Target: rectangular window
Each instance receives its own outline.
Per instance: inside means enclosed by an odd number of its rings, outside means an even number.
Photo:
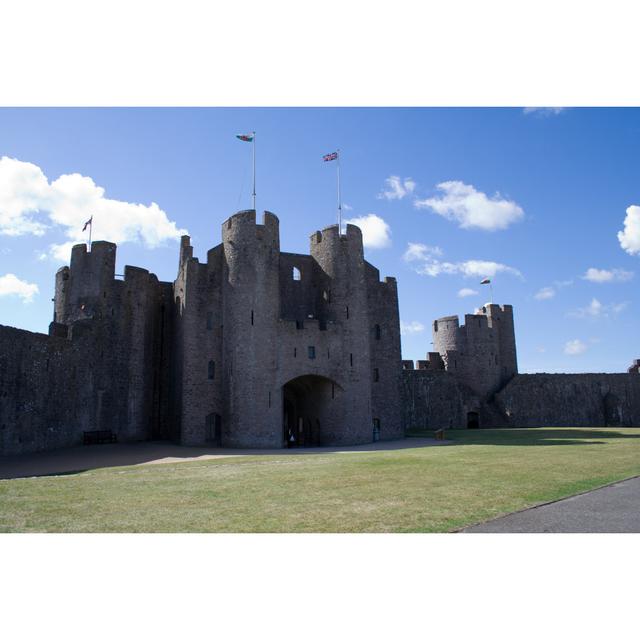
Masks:
[[[379,380],[379,370],[378,368],[374,368],[373,375],[374,382],[378,382]]]
[[[213,316],[213,312],[209,312],[207,313],[207,317],[206,326],[207,330],[212,330],[213,328],[213,320],[214,322]]]
[[[296,358],[297,356],[297,349],[295,346],[293,352],[293,357]]]
[[[297,320],[296,323],[296,329],[299,330],[303,330],[304,326],[304,325],[303,321]]]
[[[348,320],[349,316],[349,308],[347,305],[345,308],[346,317]]]
[[[374,334],[375,332],[375,338],[376,340],[380,340],[381,338],[381,328],[379,324],[376,324]]]
[[[255,311],[251,310],[251,325],[254,325],[254,312]]]
[[[215,377],[215,362],[211,360],[210,360],[208,364],[208,379],[213,380]]]
[[[353,355],[354,354],[350,353],[350,366],[353,366]]]
[[[308,355],[309,359],[315,359],[316,355],[314,346],[309,346],[308,349]]]

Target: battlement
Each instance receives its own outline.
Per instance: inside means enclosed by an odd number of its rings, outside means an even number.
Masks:
[[[339,233],[339,228],[337,224],[333,224],[322,229],[322,231],[315,231],[310,237],[311,245],[317,245],[323,242],[334,242],[339,240],[345,243],[350,241],[362,244],[362,233],[360,228],[355,225],[347,224],[345,233]]]
[[[433,342],[435,350],[442,356],[445,369],[454,373],[466,384],[480,394],[494,393],[517,373],[517,360],[512,305],[490,304],[482,306],[473,313],[464,315],[464,324],[460,324],[458,316],[445,316],[433,322]]]
[[[252,244],[259,242],[279,249],[279,220],[276,215],[264,210],[261,224],[256,222],[256,211],[252,209],[240,211],[229,217],[222,225],[222,239],[224,243],[239,244],[237,243]]]

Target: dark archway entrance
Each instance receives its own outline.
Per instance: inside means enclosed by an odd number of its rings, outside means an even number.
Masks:
[[[479,414],[473,411],[467,413],[467,429],[477,429],[480,427],[479,418]]]
[[[325,443],[327,434],[335,430],[338,419],[338,405],[335,401],[341,392],[339,385],[330,379],[315,375],[305,375],[294,379],[285,384],[282,389],[283,405],[283,446],[290,447],[317,446]]]

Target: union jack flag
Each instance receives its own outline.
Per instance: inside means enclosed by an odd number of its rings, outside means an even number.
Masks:
[[[327,162],[330,161],[336,160],[338,158],[338,154],[337,152],[333,152],[323,156],[323,161]]]

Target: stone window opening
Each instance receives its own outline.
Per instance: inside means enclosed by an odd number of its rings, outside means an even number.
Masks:
[[[254,323],[254,312],[255,311],[251,310],[251,324],[253,327]]]
[[[215,362],[211,359],[208,363],[208,379],[211,380],[215,379]]]
[[[349,308],[347,305],[345,308],[346,318],[349,319]]]
[[[381,328],[379,324],[376,324],[374,330],[375,338],[376,340],[380,340],[381,338]]]
[[[297,320],[296,323],[296,330],[303,330],[304,328],[304,322],[301,320]]]
[[[268,394],[268,407],[271,408],[271,391],[269,391]]]
[[[374,368],[373,375],[374,382],[379,382],[380,377],[379,374],[379,370],[378,368]]]
[[[206,326],[207,330],[213,330],[214,323],[213,312],[207,312]]]
[[[293,352],[293,357],[296,358],[297,358],[297,349],[295,346]]]
[[[353,367],[353,353],[350,353],[350,366]]]
[[[301,272],[299,268],[294,266],[292,269],[292,279],[295,281],[301,281],[302,277],[302,276]]]
[[[308,346],[308,358],[311,359],[315,359],[316,355],[315,348],[315,346]]]

